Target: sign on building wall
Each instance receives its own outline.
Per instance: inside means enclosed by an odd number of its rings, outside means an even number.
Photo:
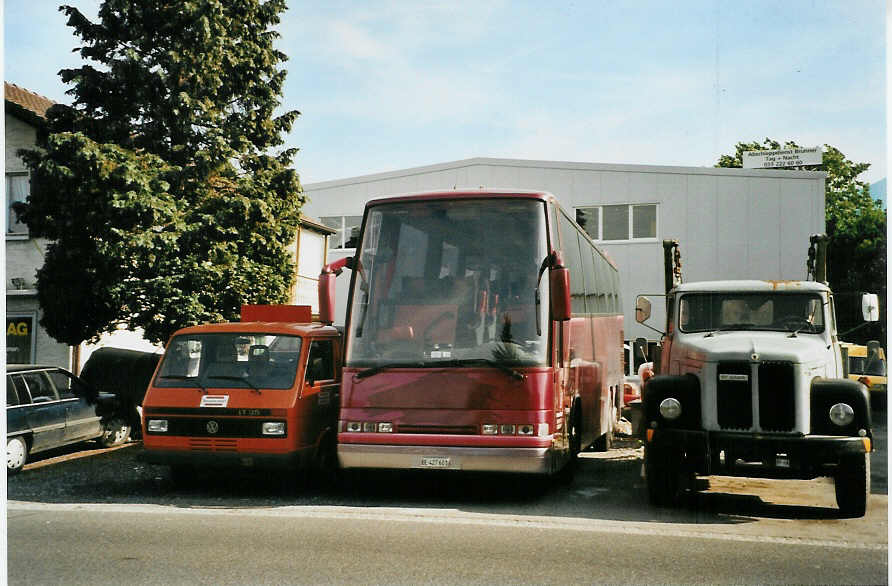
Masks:
[[[820,165],[822,161],[822,150],[820,146],[816,147],[769,150],[744,151],[742,156],[743,168],[776,168],[795,167],[809,165]]]
[[[25,364],[33,362],[34,344],[35,340],[33,334],[35,317],[33,315],[21,316],[7,315],[6,340],[6,364]]]

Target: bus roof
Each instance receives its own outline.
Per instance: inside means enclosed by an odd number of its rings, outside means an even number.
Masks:
[[[551,202],[558,203],[557,197],[547,191],[511,189],[482,189],[470,189],[443,190],[409,193],[398,195],[380,197],[371,199],[366,205],[371,206],[396,202],[422,200],[451,199],[496,198],[513,198],[534,199]]]

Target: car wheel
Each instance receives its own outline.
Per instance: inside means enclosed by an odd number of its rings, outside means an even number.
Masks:
[[[19,473],[27,461],[29,448],[24,438],[20,437],[15,437],[7,440],[7,467],[8,475]]]
[[[840,463],[834,480],[837,503],[841,512],[847,516],[854,517],[861,517],[865,515],[870,491],[870,454],[866,453],[843,458]]]
[[[129,424],[121,417],[115,417],[104,424],[103,434],[98,439],[99,443],[105,447],[110,447],[122,444],[129,440],[131,428]]]
[[[649,501],[654,505],[664,507],[676,505],[680,491],[679,472],[678,463],[674,461],[671,452],[654,448],[652,445],[645,445],[644,461],[645,477]]]

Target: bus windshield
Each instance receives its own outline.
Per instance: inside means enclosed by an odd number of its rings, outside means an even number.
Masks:
[[[354,271],[346,365],[360,367],[449,364],[455,366],[480,364],[482,360],[513,365],[546,364],[548,332],[548,276],[537,282],[539,268],[548,251],[544,202],[530,199],[492,198],[484,199],[429,200],[383,204],[369,209]]]
[[[296,336],[274,335],[266,333],[233,333],[186,334],[175,336],[168,346],[154,384],[158,387],[176,387],[193,386],[204,390],[216,388],[289,389],[293,386],[298,365],[302,339]]]
[[[716,293],[687,293],[681,298],[679,312],[679,325],[682,332],[696,332],[730,330],[757,330],[786,331],[798,333],[820,333],[824,331],[824,321],[822,299],[817,295],[812,294],[714,292]]]

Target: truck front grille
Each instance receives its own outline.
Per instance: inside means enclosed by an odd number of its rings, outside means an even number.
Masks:
[[[768,361],[758,364],[758,370],[754,371],[751,364],[746,362],[722,362],[718,364],[716,386],[716,404],[718,425],[721,429],[728,430],[777,432],[789,432],[794,430],[796,413],[795,394],[795,377],[793,364],[789,362]],[[755,382],[758,386],[758,419],[754,420],[752,395]],[[753,374],[758,374],[755,380]]]
[[[790,431],[794,429],[795,423],[795,385],[793,364],[789,362],[764,362],[759,365],[759,421],[761,429],[765,431]]]
[[[722,429],[737,430],[748,430],[752,428],[753,424],[751,390],[750,364],[746,362],[721,362],[718,366],[718,371],[716,385],[717,393],[716,400],[718,424]]]

